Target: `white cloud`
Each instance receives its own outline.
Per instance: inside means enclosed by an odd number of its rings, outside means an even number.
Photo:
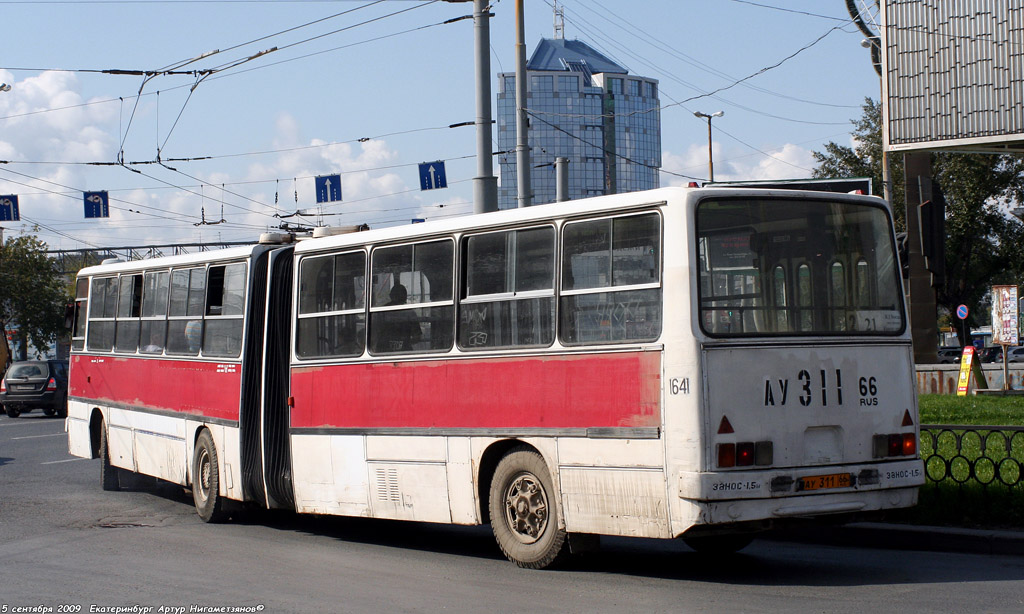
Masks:
[[[59,71],[49,71],[15,82],[10,72],[0,71],[0,80],[11,84],[12,90],[0,94],[0,149],[12,151],[11,159],[26,161],[71,161],[114,160],[118,139],[109,131],[117,117],[117,104],[85,104],[79,91],[80,85],[74,73]],[[41,112],[49,109],[62,109],[57,111]]]

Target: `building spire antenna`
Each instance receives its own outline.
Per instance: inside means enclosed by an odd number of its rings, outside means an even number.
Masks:
[[[564,39],[564,8],[560,6],[556,0],[553,1],[554,18],[554,39],[559,40]]]

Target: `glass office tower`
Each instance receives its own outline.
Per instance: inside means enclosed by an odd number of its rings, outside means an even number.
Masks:
[[[527,70],[532,204],[555,202],[556,181],[554,163],[556,156],[569,158],[569,199],[658,188],[661,162],[660,119],[657,80],[630,75],[627,70],[582,42],[559,39],[542,39],[527,64]],[[499,151],[508,152],[499,155],[500,177],[498,204],[500,209],[517,207],[515,73],[501,73],[497,98],[497,138]]]

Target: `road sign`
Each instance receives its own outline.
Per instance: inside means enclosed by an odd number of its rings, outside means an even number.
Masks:
[[[968,315],[969,311],[966,305],[961,304],[957,307],[956,314],[959,319],[964,320]]]
[[[427,162],[419,164],[419,171],[421,190],[427,190],[443,188],[447,187],[444,161]]]
[[[0,195],[0,221],[19,221],[20,217],[18,201],[18,195]]]
[[[84,212],[84,217],[88,218],[109,217],[109,203],[107,191],[99,191],[95,192],[83,192]]]
[[[320,203],[327,202],[342,201],[340,174],[320,176],[315,178],[316,196],[316,202]]]
[[[1017,286],[1008,286],[992,286],[992,321],[993,343],[1004,345],[1018,345],[1018,305]]]

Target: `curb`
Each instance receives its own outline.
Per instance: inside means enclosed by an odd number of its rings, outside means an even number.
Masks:
[[[859,522],[840,526],[815,527],[812,535],[805,531],[787,529],[772,531],[763,535],[763,539],[772,540],[877,548],[1024,556],[1024,532],[1012,531],[893,524],[889,523]]]

